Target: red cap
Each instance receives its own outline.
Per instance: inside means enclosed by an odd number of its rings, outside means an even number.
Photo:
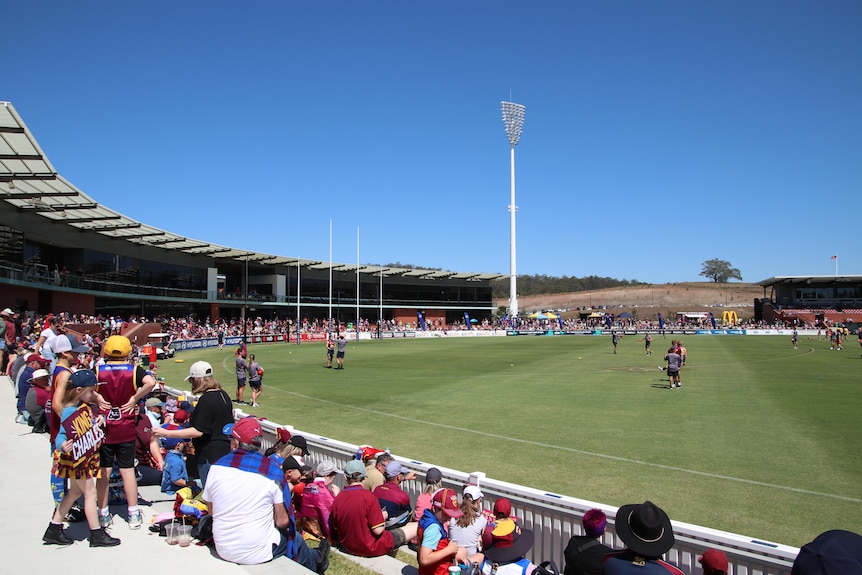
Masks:
[[[254,443],[258,442],[263,434],[262,428],[258,420],[253,417],[246,417],[238,421],[232,426],[231,433],[232,437],[243,443]]]
[[[495,517],[509,517],[511,513],[511,503],[506,497],[501,497],[495,501],[493,508],[493,513]]]
[[[700,557],[698,559],[702,566],[705,575],[726,575],[728,571],[728,560],[725,554],[721,551],[714,549],[709,549]]]
[[[285,428],[277,428],[277,439],[283,443],[287,443],[290,439],[291,435],[290,431]]]
[[[432,509],[437,510],[442,509],[447,516],[451,518],[455,518],[463,516],[463,513],[460,509],[458,503],[457,495],[453,490],[446,488],[435,491],[432,497],[431,504]]]
[[[43,357],[36,353],[29,353],[25,359],[25,363],[29,363],[34,361],[38,361],[42,365],[49,365],[52,361]]]

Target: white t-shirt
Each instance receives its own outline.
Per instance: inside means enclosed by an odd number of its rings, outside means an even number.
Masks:
[[[274,481],[259,474],[214,464],[210,469],[202,498],[212,504],[213,528],[213,537],[218,555],[224,560],[245,565],[259,564],[272,560],[272,545],[280,542],[281,535],[274,523],[273,505],[283,503],[283,492]]]
[[[458,526],[457,519],[452,518],[449,522],[449,536],[450,540],[455,541],[459,546],[467,548],[468,556],[477,553],[482,534],[487,524],[487,520],[483,515],[479,515],[471,524],[463,528]]]
[[[45,339],[41,347],[37,352],[43,357],[50,359],[55,357],[52,347],[53,342],[57,335],[51,328],[47,328],[41,331],[40,336],[44,336]]]

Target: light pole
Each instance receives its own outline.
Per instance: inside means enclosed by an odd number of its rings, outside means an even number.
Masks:
[[[522,134],[525,112],[525,106],[517,103],[502,101],[501,107],[505,129],[510,145],[510,159],[511,169],[510,173],[511,191],[510,203],[508,207],[510,214],[510,288],[509,311],[511,317],[517,317],[519,312],[517,296],[516,275],[516,217],[517,207],[515,201],[515,147],[518,143]]]

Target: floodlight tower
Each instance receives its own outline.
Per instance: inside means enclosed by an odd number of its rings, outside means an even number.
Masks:
[[[517,317],[519,312],[516,282],[516,217],[517,207],[515,201],[515,147],[519,142],[522,132],[525,114],[525,106],[517,103],[502,101],[501,107],[505,129],[510,145],[510,161],[511,169],[510,174],[511,190],[510,204],[508,208],[510,215],[510,286],[509,313],[511,317]]]

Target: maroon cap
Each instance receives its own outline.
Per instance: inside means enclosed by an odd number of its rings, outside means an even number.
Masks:
[[[436,491],[432,496],[431,506],[435,511],[442,509],[447,516],[451,518],[455,518],[463,516],[463,512],[461,511],[458,502],[457,495],[452,489],[444,488]]]
[[[700,557],[698,559],[702,566],[705,575],[726,575],[728,571],[728,560],[725,554],[721,551],[714,549],[709,549]]]
[[[501,497],[495,501],[493,508],[493,514],[497,517],[501,516],[506,517],[510,516],[512,507],[510,502],[506,497]]]

